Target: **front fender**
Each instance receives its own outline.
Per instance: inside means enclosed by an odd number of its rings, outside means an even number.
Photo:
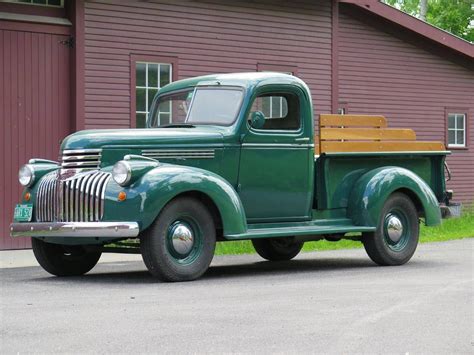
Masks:
[[[441,221],[441,215],[439,205],[435,195],[431,189],[424,180],[410,170],[398,167],[382,167],[370,171],[361,176],[356,182],[350,194],[348,209],[348,216],[353,220],[356,225],[369,226],[377,226],[383,205],[390,194],[401,189],[410,191],[411,194],[416,196],[423,208],[424,212],[426,225],[438,225]]]
[[[133,220],[138,222],[141,230],[146,229],[155,219],[165,205],[177,195],[187,192],[196,191],[207,195],[215,204],[220,214],[223,226],[224,234],[246,233],[247,229],[245,213],[239,197],[233,187],[221,177],[211,172],[198,168],[166,164],[162,164],[146,173],[129,187],[121,187],[111,180],[107,189],[104,220],[127,221]],[[126,191],[127,197],[125,201],[119,202],[116,197],[120,191]]]

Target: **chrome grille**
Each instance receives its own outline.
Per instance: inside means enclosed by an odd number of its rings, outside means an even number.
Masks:
[[[54,171],[44,176],[39,183],[39,186],[37,191],[36,200],[35,213],[36,221],[42,222],[43,221],[51,221],[56,220],[57,213],[58,209],[58,195],[57,182],[58,172]]]
[[[215,150],[211,149],[151,149],[142,150],[142,155],[146,157],[157,159],[211,159],[215,157]]]
[[[80,150],[65,150],[62,152],[61,163],[61,167],[64,171],[64,169],[70,169],[93,170],[100,168],[102,149],[82,149]]]
[[[68,222],[77,221],[81,222],[96,221],[100,221],[104,212],[104,203],[105,191],[107,183],[111,177],[111,173],[106,173],[99,171],[88,172],[80,173],[63,181],[58,180],[58,172],[53,172],[48,174],[40,181],[36,201],[35,216],[37,222],[56,221]]]

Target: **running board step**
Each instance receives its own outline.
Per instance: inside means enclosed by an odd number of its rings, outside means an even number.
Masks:
[[[318,221],[276,224],[266,224],[250,225],[246,233],[225,235],[225,238],[231,240],[254,239],[258,238],[279,237],[314,235],[337,234],[355,232],[370,232],[375,231],[376,227],[360,226],[346,224],[348,220],[337,221],[340,223],[327,224],[328,220],[323,221]]]

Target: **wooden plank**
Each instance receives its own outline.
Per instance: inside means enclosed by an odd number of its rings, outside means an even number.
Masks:
[[[445,147],[443,143],[439,142],[421,141],[395,141],[373,142],[351,142],[347,141],[343,142],[333,141],[322,141],[320,147],[321,153],[326,152],[371,152],[378,151],[382,152],[389,151],[444,151]]]
[[[325,114],[320,114],[320,127],[330,126],[347,127],[387,127],[387,123],[384,116],[376,115],[347,115]]]
[[[321,140],[342,140],[340,139],[349,140],[416,140],[416,133],[410,129],[384,129],[362,128],[321,128]]]

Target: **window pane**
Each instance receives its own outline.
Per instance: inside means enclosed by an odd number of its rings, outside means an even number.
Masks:
[[[158,90],[159,89],[149,89],[148,92],[148,106],[147,111],[149,111],[151,107],[153,100],[154,97]]]
[[[136,89],[136,111],[147,111],[146,102],[146,89]]]
[[[61,0],[48,0],[48,4],[51,5],[56,6],[60,6],[61,4]]]
[[[148,85],[146,86],[156,88],[158,87],[158,64],[148,64]]]
[[[448,128],[453,128],[454,130],[455,126],[455,115],[449,114],[448,117]]]
[[[162,113],[169,113],[171,110],[171,101],[164,101],[166,102],[162,102],[159,107],[159,112]]]
[[[462,130],[457,130],[456,133],[457,137],[456,144],[464,145],[465,144],[464,141],[464,131]]]
[[[153,127],[159,126],[160,119],[160,115],[168,114],[171,109],[172,115],[171,121],[175,123],[178,122],[184,122],[188,112],[189,107],[193,97],[194,89],[189,89],[189,90],[177,92],[172,94],[166,95],[161,97],[160,100],[155,103],[156,106],[154,115],[151,119],[151,123]],[[161,120],[162,124],[168,124],[168,121]],[[167,118],[169,116],[163,116]]]
[[[464,129],[464,115],[458,115],[460,114],[456,115],[457,125],[457,129]]]
[[[159,118],[160,116],[160,120],[159,124],[161,124],[161,125],[170,123],[170,115],[166,113],[160,113]]]
[[[266,118],[265,123],[262,129],[267,130],[297,130],[300,126],[299,99],[295,94],[287,94],[275,95],[258,97],[252,106],[250,114],[253,112],[258,111],[258,103],[260,99],[262,103],[262,107],[267,108],[270,110],[269,105],[271,103],[272,116],[265,115]]]
[[[269,97],[262,97],[261,100],[261,110],[265,117],[271,117],[270,106],[270,102],[271,98]]]
[[[139,128],[144,128],[146,125],[146,114],[144,113],[137,113],[136,116],[136,127]]]
[[[46,0],[33,0],[33,3],[36,4],[46,4]]]
[[[149,63],[140,63],[140,62],[136,64],[136,109],[137,113],[150,113],[152,108],[153,100],[157,93],[161,85],[168,84],[171,80],[171,64]],[[157,110],[154,117],[155,124],[159,117],[158,111],[166,113],[165,119],[169,122],[171,111],[171,106],[168,101],[165,105],[162,105],[161,109],[166,109],[166,111],[161,110]],[[143,116],[137,116],[137,119],[143,119]]]
[[[448,130],[448,144],[455,144],[455,131],[453,130]]]
[[[146,85],[146,64],[142,63],[137,63],[136,66],[136,86],[141,86],[145,87]]]
[[[288,104],[286,98],[283,97],[281,103],[282,101],[282,117],[283,117],[287,116],[288,112]]]
[[[229,125],[233,123],[238,113],[243,97],[243,91],[236,89],[212,89],[198,88],[195,93],[188,117],[187,122],[199,124],[208,124]]]
[[[171,81],[171,77],[170,72],[171,66],[169,65],[165,65],[161,64],[160,67],[160,88],[170,83]]]
[[[271,97],[272,103],[272,108],[271,117],[273,118],[277,118],[282,117],[281,112],[281,101],[280,97],[276,96],[275,97]]]

